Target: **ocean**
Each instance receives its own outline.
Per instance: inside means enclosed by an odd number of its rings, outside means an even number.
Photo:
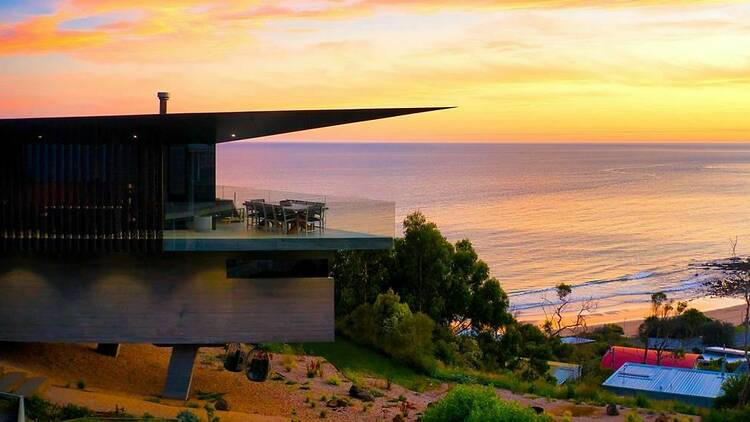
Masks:
[[[674,299],[687,300],[701,296],[699,286],[707,274],[697,264],[731,256],[731,239],[737,238],[736,254],[750,255],[750,145],[674,144],[649,145],[535,144],[471,144],[299,143],[260,141],[220,145],[217,152],[217,184],[267,189],[387,200],[396,202],[396,234],[405,215],[418,209],[434,222],[451,242],[468,237],[508,294],[514,311],[527,317],[540,314],[542,304],[553,296],[551,288],[562,281],[574,286],[573,295],[579,300],[592,299],[598,302],[600,312],[646,303],[653,292],[664,291]]]

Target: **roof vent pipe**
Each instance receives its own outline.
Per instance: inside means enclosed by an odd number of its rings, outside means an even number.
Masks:
[[[169,99],[169,93],[167,92],[159,92],[158,91],[157,96],[159,100],[159,114],[166,114],[167,112],[167,102]]]

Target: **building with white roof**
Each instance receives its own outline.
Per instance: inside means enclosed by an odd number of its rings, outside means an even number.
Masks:
[[[715,399],[722,394],[721,386],[732,374],[723,372],[650,365],[635,363],[625,363],[601,385],[606,389],[620,395],[643,395],[650,398],[660,400],[675,400],[699,406],[711,407]]]

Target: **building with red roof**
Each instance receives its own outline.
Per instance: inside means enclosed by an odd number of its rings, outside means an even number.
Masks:
[[[657,365],[657,350],[652,350],[644,351],[646,349],[617,346],[612,346],[602,358],[601,363],[602,366],[610,369],[617,370],[625,363],[635,363]],[[695,368],[701,355],[688,353],[681,357],[677,357],[670,351],[664,350],[662,354],[661,358],[658,364],[662,366],[682,368]]]

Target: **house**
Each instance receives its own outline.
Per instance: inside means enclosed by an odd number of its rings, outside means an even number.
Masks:
[[[151,343],[172,348],[163,397],[185,399],[189,394],[194,362],[199,346],[239,342],[325,342],[334,340],[334,282],[329,276],[329,261],[336,251],[392,248],[395,206],[389,202],[341,199],[216,186],[216,145],[225,142],[430,111],[440,108],[404,108],[166,114],[168,93],[159,93],[161,114],[142,115],[13,119],[0,120],[3,152],[0,156],[0,341],[98,343],[100,352],[116,357],[121,343]]]
[[[594,343],[596,341],[591,339],[581,337],[571,336],[566,336],[564,337],[560,337],[560,341],[564,344],[574,345],[578,345]]]
[[[702,355],[705,360],[713,360],[724,359],[725,362],[729,363],[740,362],[745,361],[745,352],[744,350],[714,346],[706,347],[703,352]]]
[[[637,363],[625,363],[601,385],[606,389],[620,395],[643,395],[650,398],[660,400],[678,400],[682,402],[698,406],[711,407],[715,399],[722,394],[722,385],[732,374],[715,371],[700,370],[687,368],[648,365]]]
[[[575,381],[581,378],[581,372],[582,370],[581,365],[561,362],[553,361],[548,361],[549,368],[548,374],[555,378],[557,385],[561,385],[569,381]]]
[[[625,347],[619,346],[612,346],[604,355],[601,360],[601,366],[616,370],[626,363],[642,363],[656,365],[658,356],[656,350],[646,350],[638,348]],[[685,353],[684,356],[676,356],[670,351],[663,351],[658,365],[670,367],[692,368],[696,367],[701,355],[689,353]]]

